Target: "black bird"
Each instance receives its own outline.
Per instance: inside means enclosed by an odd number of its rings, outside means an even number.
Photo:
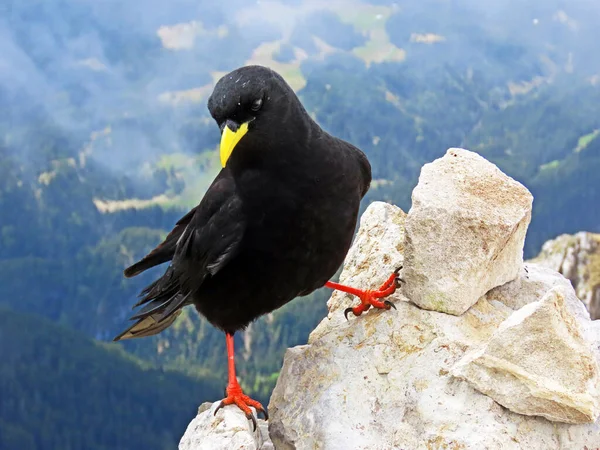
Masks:
[[[164,275],[143,290],[141,300],[134,306],[145,305],[132,319],[137,321],[114,340],[142,337],[157,334],[171,325],[186,305],[193,305],[211,323],[226,333],[229,367],[229,379],[225,398],[215,412],[224,405],[237,404],[257,426],[249,405],[268,416],[261,404],[244,395],[235,375],[233,335],[258,317],[280,307],[298,296],[304,296],[324,286],[358,295],[362,304],[344,311],[357,316],[371,307],[387,309],[394,306],[391,302],[378,300],[394,292],[398,281],[396,271],[379,290],[361,290],[328,281],[342,264],[351,244],[361,200],[369,188],[371,180],[371,167],[365,155],[356,147],[327,133],[309,116],[294,92],[279,74],[268,68],[260,66],[244,66],[220,78],[208,102],[208,109],[221,130],[220,156],[223,167],[198,205],[179,220],[163,242],[142,259],[124,271],[125,277],[132,277],[151,267],[170,261]]]

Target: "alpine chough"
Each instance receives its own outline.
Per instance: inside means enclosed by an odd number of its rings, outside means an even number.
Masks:
[[[218,81],[208,101],[208,109],[221,130],[220,157],[222,168],[198,205],[179,220],[163,242],[142,259],[123,271],[126,277],[133,277],[154,266],[170,261],[163,275],[143,290],[137,306],[144,305],[131,319],[136,322],[114,340],[151,336],[172,325],[185,305],[192,305],[212,324],[226,333],[229,377],[225,398],[218,408],[235,403],[257,426],[249,405],[268,415],[262,405],[244,394],[235,376],[233,335],[259,317],[280,307],[298,296],[304,296],[324,286],[357,295],[361,301],[358,306],[345,310],[357,316],[370,308],[390,309],[392,302],[379,300],[394,292],[398,282],[397,271],[377,290],[361,290],[328,281],[342,264],[351,244],[361,200],[369,188],[371,180],[371,167],[364,153],[354,146],[325,132],[308,114],[294,92],[279,74],[263,66],[245,66],[232,71]]]

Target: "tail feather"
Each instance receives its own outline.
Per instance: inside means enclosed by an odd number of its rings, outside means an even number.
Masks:
[[[139,306],[162,297],[171,297],[179,291],[180,285],[175,278],[174,270],[172,266],[169,266],[164,275],[153,282],[141,291],[140,295],[141,299],[132,307],[134,309]]]
[[[146,317],[150,316],[159,311],[164,311],[168,304],[173,301],[175,296],[180,295],[176,292],[173,296],[164,298],[164,297],[154,300],[148,303],[140,310],[134,315],[129,320],[135,320],[142,319]]]
[[[115,341],[151,336],[159,333],[170,326],[177,318],[181,314],[182,310],[180,309],[163,320],[158,320],[153,316],[149,316],[143,319],[141,319],[113,339]]]
[[[171,266],[163,276],[142,291],[143,297],[136,306],[147,304],[129,319],[137,321],[116,337],[115,336],[114,341],[149,336],[159,333],[168,327],[174,322],[181,312],[182,308],[188,304],[190,291],[184,294],[180,289],[180,285]]]
[[[177,311],[180,311],[183,307],[187,305],[187,302],[189,295],[183,296],[185,295],[180,295],[180,297],[171,301],[167,304],[165,309],[159,317],[159,321],[165,320]]]

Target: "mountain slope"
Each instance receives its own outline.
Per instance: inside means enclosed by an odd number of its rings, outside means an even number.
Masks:
[[[144,449],[169,450],[174,448],[199,403],[208,398],[218,399],[223,388],[208,376],[203,380],[151,368],[121,351],[115,346],[98,344],[83,335],[53,324],[44,319],[0,308],[0,352],[2,359],[0,371],[0,447],[4,450],[63,450]]]

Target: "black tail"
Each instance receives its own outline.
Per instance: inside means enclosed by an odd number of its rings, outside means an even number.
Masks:
[[[183,307],[188,305],[189,293],[185,294],[180,291],[180,286],[172,268],[173,267],[169,267],[163,276],[144,289],[141,294],[142,298],[134,307],[146,304],[143,308],[130,318],[132,320],[138,320],[133,325],[114,338],[114,341],[149,336],[157,334],[170,326],[180,314]]]

